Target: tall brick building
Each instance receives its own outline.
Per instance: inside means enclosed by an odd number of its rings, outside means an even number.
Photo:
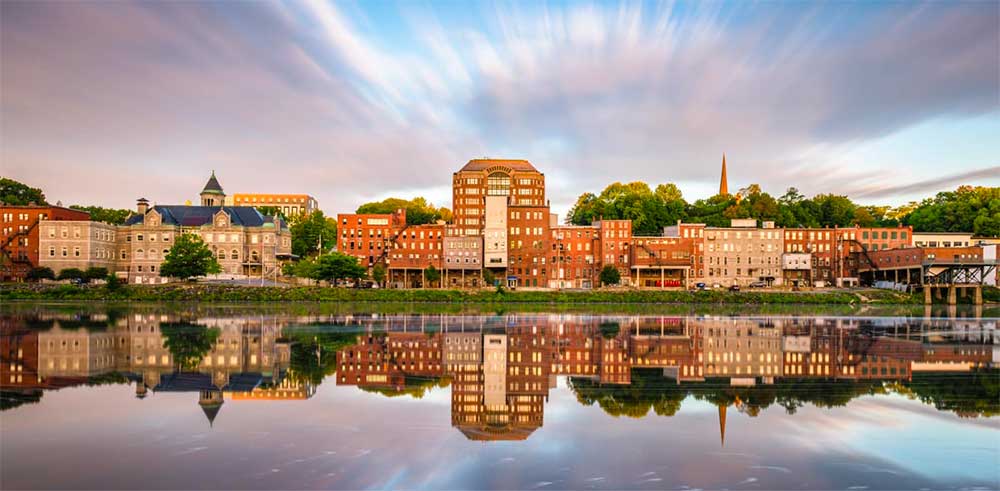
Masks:
[[[509,198],[508,204],[512,206],[545,206],[545,176],[526,160],[488,159],[473,159],[453,175],[453,209],[454,223],[461,231],[462,235],[482,235],[487,213],[485,196],[501,196]]]

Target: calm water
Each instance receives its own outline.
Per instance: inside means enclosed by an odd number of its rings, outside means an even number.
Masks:
[[[435,489],[844,489],[999,488],[1000,479],[1000,344],[996,318],[866,317],[807,315],[591,315],[582,313],[384,314],[341,306],[335,312],[241,307],[105,307],[17,304],[0,307],[2,411],[0,415],[0,489],[430,488]]]

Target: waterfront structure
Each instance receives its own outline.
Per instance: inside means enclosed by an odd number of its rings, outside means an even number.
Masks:
[[[444,259],[443,266],[443,277],[444,285],[448,287],[477,287],[482,284],[483,236],[471,236],[461,235],[455,225],[445,225],[445,236],[442,242]]]
[[[783,284],[797,287],[800,286],[808,286],[812,285],[812,279],[811,275],[812,269],[812,255],[809,253],[783,253],[782,258]]]
[[[632,250],[634,254],[631,264],[633,278],[632,285],[642,288],[688,288],[692,272],[695,268],[695,246],[700,240],[692,238],[644,236],[634,236],[632,242]]]
[[[101,222],[86,220],[74,220],[54,221],[46,220],[39,225],[39,266],[49,267],[58,275],[63,269],[72,268],[83,270],[94,267],[103,268],[112,273],[116,270],[118,259],[117,226]]]
[[[781,230],[774,228],[773,222],[764,222],[762,228],[757,228],[755,219],[733,219],[730,227],[710,227],[705,229],[704,234],[705,247],[704,252],[704,276],[698,279],[709,284],[724,286],[746,286],[755,282],[763,282],[769,285],[780,286],[782,281],[781,258],[783,247],[783,235]]]
[[[545,176],[526,160],[502,159],[472,159],[453,175],[453,211],[454,223],[463,235],[482,235],[486,227],[487,215],[491,212],[489,204],[509,204],[513,206],[545,206]],[[508,200],[486,200],[489,196],[510,198]]]
[[[312,196],[305,194],[283,194],[261,193],[236,193],[230,197],[226,197],[226,204],[232,206],[273,207],[289,218],[304,214],[310,214],[319,210],[318,201]]]
[[[81,220],[89,220],[89,213],[60,206],[42,205],[34,205],[16,206],[0,204],[0,281],[23,281],[31,270],[39,265],[40,251],[39,225],[46,221]]]
[[[440,280],[435,281],[431,286],[425,277],[425,271],[432,266],[440,273],[444,263],[443,247],[445,231],[445,226],[442,222],[438,224],[410,225],[401,231],[392,242],[388,257],[388,265],[389,283],[395,286],[405,288],[411,287],[440,286]]]

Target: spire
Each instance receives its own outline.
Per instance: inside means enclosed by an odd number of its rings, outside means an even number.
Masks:
[[[211,175],[200,194],[201,202],[201,206],[224,206],[225,194],[213,170]]]
[[[722,160],[722,167],[720,183],[719,192],[720,195],[729,195],[728,188],[727,179],[726,158],[724,152]]]
[[[724,447],[726,425],[727,405],[719,405],[718,408],[719,417],[720,433],[720,442],[722,447]]]

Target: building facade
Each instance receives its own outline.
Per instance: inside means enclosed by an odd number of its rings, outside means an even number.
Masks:
[[[22,206],[0,205],[0,281],[23,281],[34,267],[38,267],[41,252],[40,245],[39,226],[46,221],[81,220],[89,220],[89,213],[58,206],[40,206],[32,205]]]
[[[369,268],[380,262],[385,263],[397,237],[407,226],[405,209],[401,209],[391,214],[338,214],[337,218],[339,241],[337,245],[338,251],[358,258],[362,266]]]
[[[303,214],[310,214],[319,210],[318,201],[311,196],[304,194],[280,194],[258,193],[236,193],[226,199],[226,204],[232,206],[272,207],[277,209],[287,217],[291,218]]]
[[[39,265],[50,268],[58,275],[63,269],[72,268],[83,270],[93,267],[104,268],[113,273],[117,266],[118,245],[117,238],[118,228],[114,225],[87,220],[67,220],[65,221],[43,221],[39,227]]]
[[[486,196],[510,198],[502,202],[515,206],[542,206],[546,204],[544,175],[526,160],[488,159],[473,159],[453,175],[453,211],[454,223],[463,235],[482,235],[485,228],[488,209]]]

